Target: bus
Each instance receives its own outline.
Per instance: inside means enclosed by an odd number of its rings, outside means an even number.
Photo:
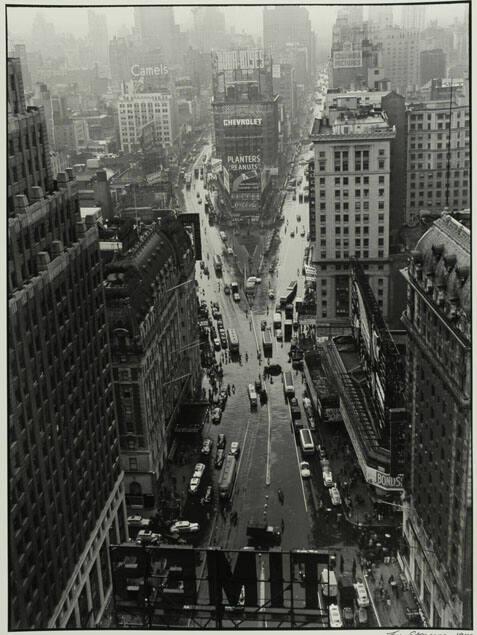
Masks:
[[[285,395],[289,397],[293,397],[295,396],[295,392],[292,373],[289,371],[285,371],[283,374],[283,382]]]
[[[300,443],[302,452],[305,455],[310,454],[314,454],[315,448],[312,436],[310,430],[306,428],[299,430]]]
[[[239,339],[235,329],[228,329],[227,333],[229,346],[229,350],[232,352],[238,352],[239,350]]]
[[[191,189],[191,175],[190,173],[186,173],[185,175],[185,179],[186,189],[189,190]]]
[[[221,273],[222,271],[222,263],[220,255],[214,255],[213,260],[214,270],[215,268],[216,273]]]
[[[273,344],[271,331],[268,327],[263,333],[262,337],[263,341],[263,346],[264,356],[268,358],[271,358],[273,353]]]
[[[226,458],[222,469],[219,481],[219,494],[220,498],[224,499],[228,499],[231,497],[234,485],[236,474],[236,460],[235,456],[229,454]]]
[[[275,329],[281,329],[282,322],[281,317],[281,313],[276,312],[274,315],[273,320],[273,325]]]
[[[251,406],[253,408],[257,406],[257,395],[255,390],[255,386],[253,384],[249,384],[248,387],[248,393]]]

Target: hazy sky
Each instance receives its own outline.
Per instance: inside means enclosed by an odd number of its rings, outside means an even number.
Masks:
[[[37,12],[42,13],[47,21],[53,22],[58,33],[69,32],[79,36],[85,35],[87,31],[87,8],[46,8],[16,7],[9,8],[7,13],[8,27],[18,38],[29,34]],[[227,27],[235,26],[236,31],[245,31],[255,36],[262,34],[262,7],[241,5],[242,6],[223,6]],[[331,28],[334,22],[338,6],[315,6],[308,6],[312,26],[317,34],[327,40],[331,39]],[[108,27],[110,36],[114,35],[123,24],[129,27],[133,25],[133,10],[130,6],[102,7],[97,5],[90,8],[107,15]],[[435,3],[428,6],[426,13],[426,20],[436,19],[443,24],[451,23],[455,17],[462,18],[464,14],[464,3],[456,5],[450,5]],[[190,7],[175,6],[175,13],[176,21],[185,30],[189,30],[192,25],[192,16]],[[396,5],[394,11],[396,23],[400,21],[400,6]]]

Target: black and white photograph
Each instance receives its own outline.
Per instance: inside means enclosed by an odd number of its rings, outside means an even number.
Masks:
[[[4,520],[8,562],[4,573],[5,631],[328,630],[470,635],[474,625],[473,580],[471,152],[471,2],[208,4],[32,1],[25,3],[4,3],[6,228],[5,416],[7,436]]]

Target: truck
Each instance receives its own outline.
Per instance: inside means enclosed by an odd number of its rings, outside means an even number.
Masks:
[[[354,608],[355,590],[351,576],[347,575],[342,575],[339,580],[338,584],[339,594],[339,604],[342,609],[347,607]]]
[[[289,371],[285,371],[283,374],[283,383],[285,395],[288,397],[293,397],[295,396],[295,392],[292,373]]]
[[[288,319],[284,321],[284,337],[285,341],[290,341],[292,337],[293,327],[293,325],[292,320]]]
[[[290,303],[286,305],[285,310],[285,318],[288,320],[293,320],[293,304]]]
[[[271,358],[273,354],[273,342],[271,330],[272,329],[268,328],[262,333],[263,347],[264,357]]]
[[[228,454],[223,465],[219,481],[219,492],[220,498],[225,499],[229,499],[231,498],[236,476],[236,460],[235,456]]]
[[[291,281],[288,286],[285,290],[284,294],[280,296],[280,305],[283,307],[290,303],[292,303],[295,298],[297,290],[297,281]]]
[[[246,534],[250,542],[257,546],[261,546],[265,547],[270,546],[276,546],[281,544],[281,533],[278,528],[268,524],[267,522],[258,522],[254,520],[250,520],[247,526]]]

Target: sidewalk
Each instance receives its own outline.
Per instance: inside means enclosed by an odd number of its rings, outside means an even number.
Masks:
[[[406,608],[414,612],[419,612],[419,609],[415,601],[411,590],[407,588],[406,584],[404,589],[401,578],[401,571],[397,562],[386,564],[378,563],[370,574],[364,573],[365,583],[367,585],[370,597],[370,601],[374,606],[381,622],[381,627],[388,627],[403,628],[416,626],[416,623],[411,622],[406,613]],[[391,576],[394,578],[394,585],[389,583]]]

